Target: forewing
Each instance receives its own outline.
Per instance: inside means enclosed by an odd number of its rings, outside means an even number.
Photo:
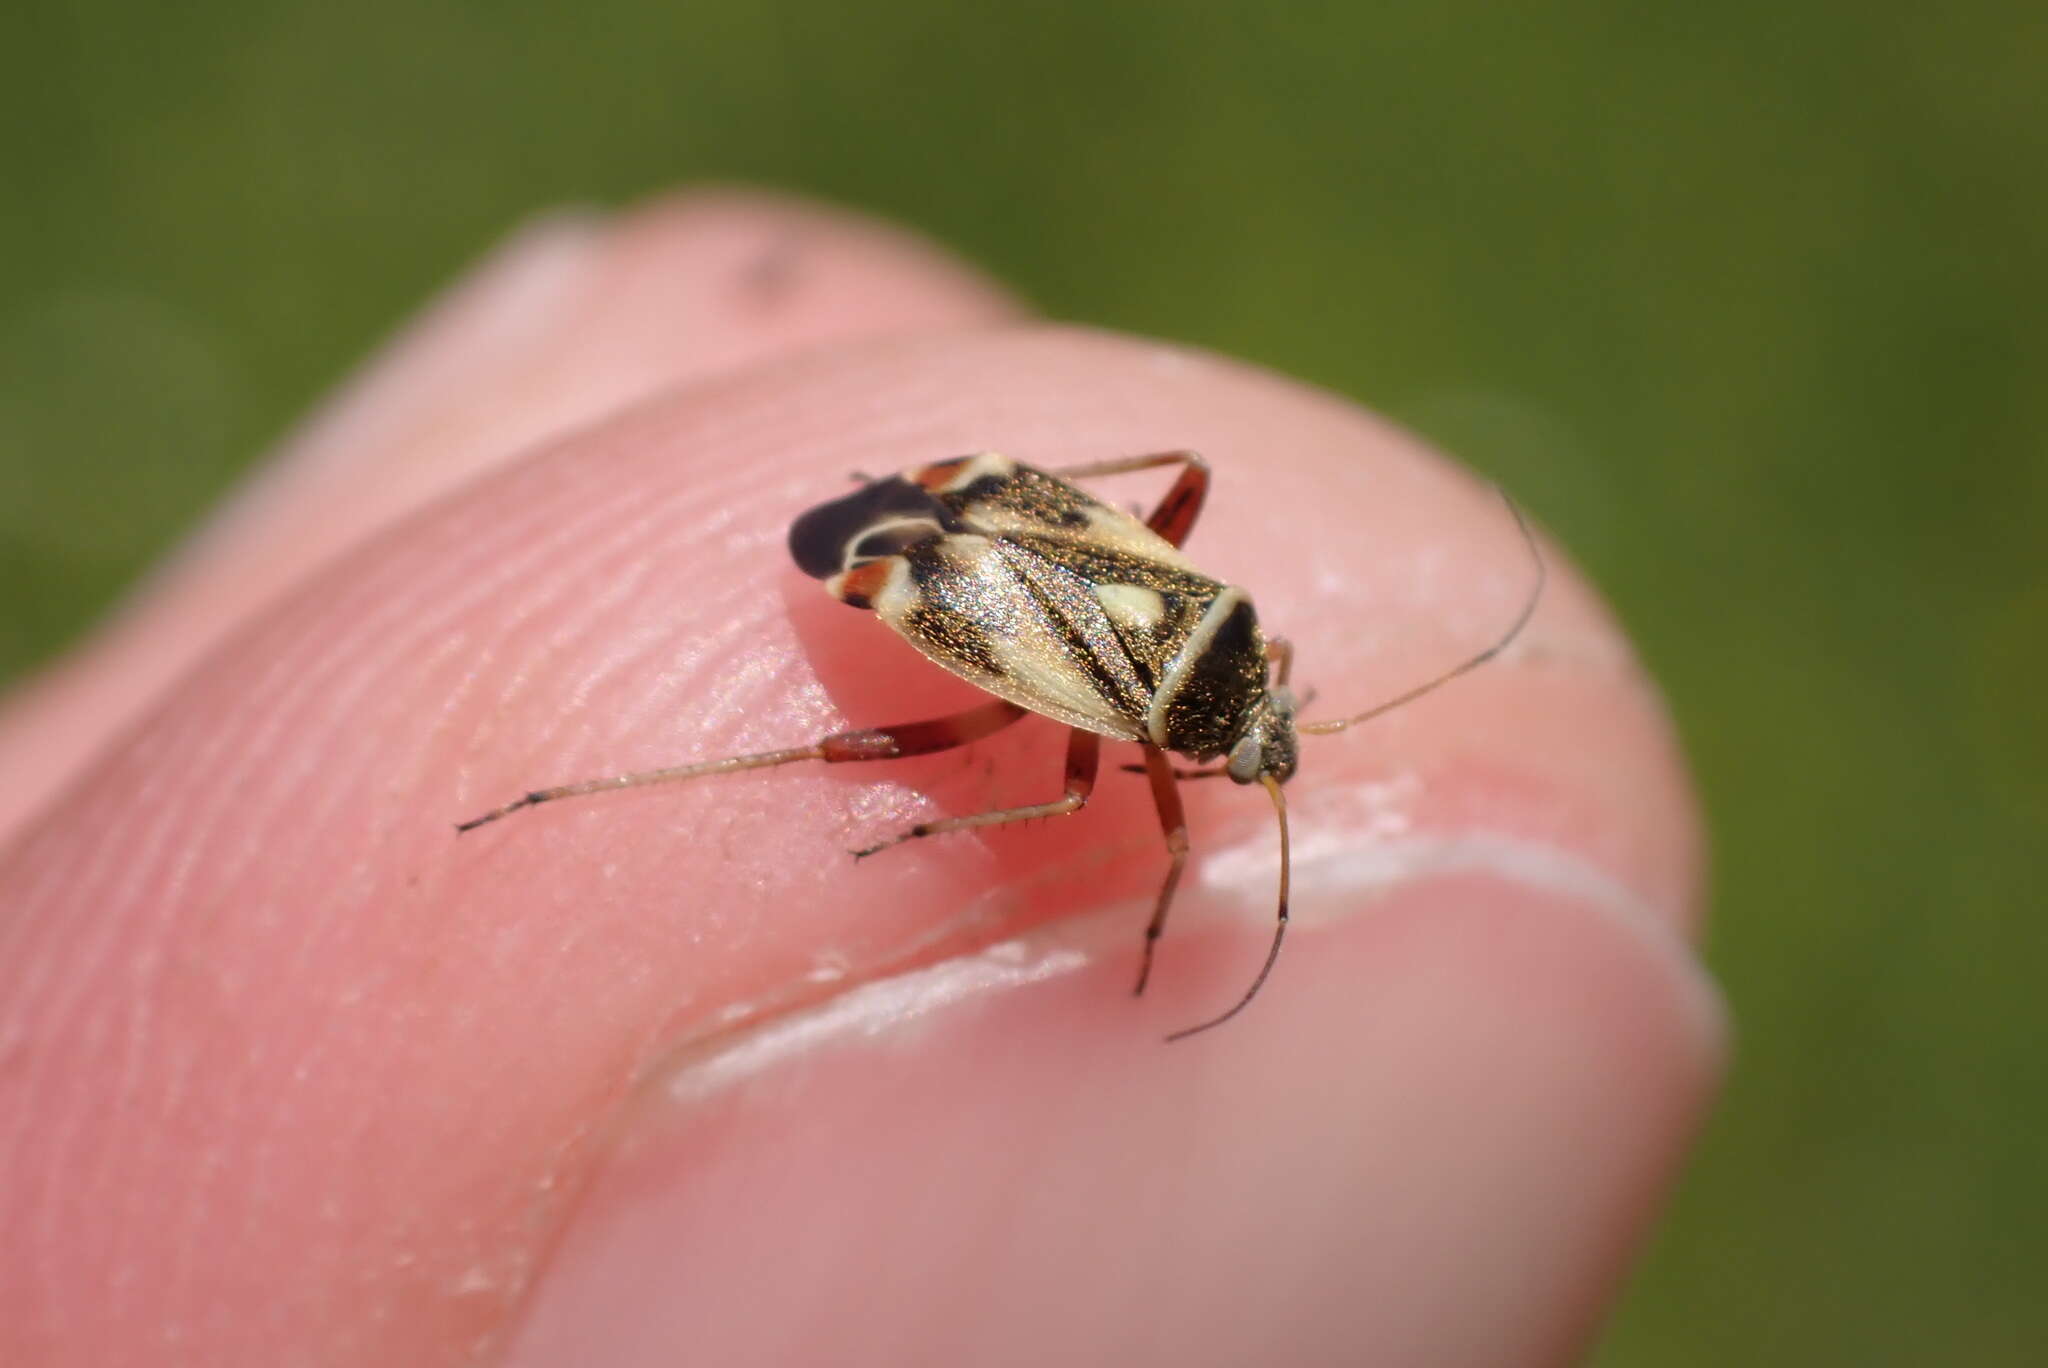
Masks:
[[[900,479],[928,493],[939,507],[929,539],[829,581],[844,600],[870,607],[930,659],[988,692],[1068,724],[1117,738],[1159,740],[1158,696],[1161,680],[1177,676],[1177,663],[1225,587],[1196,571],[1177,549],[1136,518],[1064,481],[993,453],[919,467]]]
[[[991,693],[1067,724],[1116,738],[1139,738],[1150,697],[1101,604],[1079,578],[1009,543],[971,534],[940,537],[899,557],[886,585],[872,600],[878,615],[934,662]]]

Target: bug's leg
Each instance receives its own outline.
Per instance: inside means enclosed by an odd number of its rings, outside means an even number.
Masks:
[[[1130,472],[1176,463],[1183,466],[1181,474],[1146,521],[1150,529],[1175,546],[1180,546],[1193,527],[1202,509],[1209,485],[1210,467],[1197,452],[1181,450],[1115,458],[1085,465],[1064,468],[1051,472],[1064,480],[1084,479]]]
[[[1060,798],[1047,802],[921,823],[896,836],[854,852],[856,859],[867,857],[889,847],[911,840],[960,830],[1070,814],[1079,810],[1086,804],[1094,786],[1098,766],[1101,738],[1098,734],[1076,728],[1071,731],[1065,762],[1064,792]]]
[[[1147,742],[1143,746],[1145,762],[1171,863],[1157,898],[1152,916],[1145,930],[1140,971],[1134,989],[1134,996],[1144,993],[1153,965],[1156,945],[1162,934],[1167,915],[1183,871],[1189,850],[1186,819],[1177,790],[1177,773],[1164,752]]]
[[[1172,766],[1171,773],[1175,780],[1194,780],[1224,777],[1229,773],[1226,767],[1191,770]],[[1125,772],[1141,774],[1149,773],[1148,767],[1143,764],[1125,764],[1118,767]]]
[[[714,774],[777,766],[804,760],[819,760],[830,763],[892,759],[936,752],[968,744],[1018,720],[1027,710],[1006,701],[996,700],[956,714],[892,726],[851,730],[826,736],[807,746],[736,756],[670,768],[612,776],[534,791],[456,827],[460,834],[529,807],[574,796],[681,781]]]

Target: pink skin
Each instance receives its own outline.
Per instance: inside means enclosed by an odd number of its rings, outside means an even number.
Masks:
[[[1147,999],[1128,997],[1147,900],[1165,861],[1142,779],[1111,768],[1079,817],[917,843],[854,866],[846,851],[922,818],[1053,796],[1064,747],[1040,718],[965,751],[878,766],[802,766],[560,803],[455,840],[450,824],[532,787],[936,714],[978,697],[789,567],[780,537],[792,514],[869,473],[990,446],[1047,465],[1186,444],[1210,454],[1218,479],[1189,549],[1212,572],[1254,589],[1267,628],[1293,637],[1317,717],[1365,705],[1473,649],[1513,615],[1528,571],[1507,516],[1488,491],[1357,409],[1263,373],[1162,344],[1015,324],[1002,294],[923,246],[845,216],[731,195],[532,234],[363,381],[112,629],[0,716],[0,766],[23,797],[0,936],[0,1362],[667,1363],[1247,1362],[1540,1363],[1568,1361],[1597,1326],[1711,1092],[1721,1058],[1718,1008],[1684,945],[1700,870],[1694,815],[1662,711],[1603,610],[1551,547],[1552,592],[1510,656],[1357,734],[1308,740],[1292,802],[1301,926],[1264,997],[1225,1029],[1168,1048],[1159,1037],[1227,1005],[1251,975],[1270,925],[1273,834],[1263,795],[1214,781],[1184,788],[1196,854]],[[1158,493],[1142,475],[1102,486],[1121,502]]]

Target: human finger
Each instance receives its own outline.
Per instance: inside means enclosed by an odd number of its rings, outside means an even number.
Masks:
[[[211,655],[17,847],[3,877],[20,893],[0,949],[18,1131],[0,1168],[30,1235],[8,1249],[36,1293],[11,1326],[87,1325],[108,1354],[178,1324],[196,1356],[437,1361],[603,1316],[621,1335],[682,1304],[737,1352],[780,1309],[864,1305],[874,1362],[931,1327],[998,1324],[1000,1288],[1032,1287],[1117,1340],[1144,1336],[1147,1287],[1213,1288],[1246,1258],[1248,1173],[1287,1211],[1328,1204],[1294,1252],[1395,1265],[1453,1193],[1477,1194],[1415,1268],[1486,1275],[1428,1285],[1449,1305],[1492,1288],[1504,1312],[1477,1343],[1558,1343],[1583,1326],[1642,1228],[1715,1072],[1712,1011],[1675,933],[1689,915],[1698,845],[1681,769],[1655,700],[1594,598],[1561,568],[1523,650],[1360,735],[1313,750],[1295,784],[1302,933],[1265,998],[1225,1031],[1166,1048],[1157,1038],[1229,999],[1272,904],[1270,820],[1231,786],[1188,791],[1198,856],[1150,998],[1076,1016],[1105,1043],[1086,1094],[1047,1056],[1005,1071],[980,1023],[1060,1020],[1135,967],[1138,923],[1163,861],[1141,783],[1111,774],[1079,818],[912,845],[852,868],[844,850],[921,817],[1040,797],[1058,769],[1033,721],[968,752],[887,766],[759,772],[540,809],[453,843],[446,824],[536,784],[774,745],[968,702],[970,695],[782,564],[781,524],[858,470],[998,445],[1042,464],[1187,443],[1212,454],[1220,490],[1191,547],[1301,645],[1303,678],[1370,689],[1483,638],[1516,607],[1527,566],[1491,494],[1353,408],[1256,371],[1155,344],[1054,329],[859,346],[771,364],[671,394],[470,487],[337,563]],[[930,1235],[953,1226],[885,1176],[890,1154],[937,1156],[918,1139],[973,1076],[1007,1141],[967,1148],[954,1177],[990,1193],[1061,1191],[1065,1217],[1102,1234],[1091,1261],[981,1223],[981,1261]],[[602,1224],[650,1131],[676,1132],[792,1163],[741,1175],[685,1145],[660,1180],[695,1197],[659,1234],[677,1275],[629,1307],[575,1298],[617,1264]],[[908,987],[910,1005],[853,1037],[917,1068],[875,1102],[849,1084],[875,1068],[856,1056],[784,1051],[739,1089],[695,1090],[689,1080],[750,1056],[761,1031],[885,981]],[[1128,917],[1129,940],[1077,940],[1043,993],[919,993],[918,968],[1089,910]],[[1320,1344],[1372,1333],[1393,1308],[1292,1279],[1250,1307],[1186,1298],[1175,1332],[1313,1324]],[[779,1302],[741,1300],[714,1267],[736,1240],[802,1263]],[[792,1197],[838,1185],[833,1230],[865,1233],[886,1259],[823,1259]],[[1125,1128],[1080,1127],[1075,1105],[1126,1096]],[[1091,1164],[1126,1177],[1164,1159],[1163,1178],[1090,1186]],[[1248,1092],[1273,1105],[1249,1124],[1230,1111]],[[122,1269],[122,1299],[78,1304]],[[714,1201],[720,1172],[756,1203]]]

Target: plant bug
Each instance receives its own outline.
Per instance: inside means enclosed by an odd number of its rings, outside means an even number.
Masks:
[[[1090,800],[1104,737],[1138,744],[1164,834],[1170,862],[1145,931],[1136,993],[1143,993],[1190,845],[1177,780],[1221,775],[1265,788],[1277,816],[1281,858],[1275,928],[1266,957],[1249,987],[1226,1012],[1166,1037],[1180,1040],[1231,1020],[1259,994],[1277,961],[1288,923],[1290,862],[1284,785],[1298,767],[1298,736],[1337,733],[1412,701],[1493,659],[1521,633],[1542,597],[1547,572],[1533,533],[1513,500],[1506,501],[1533,564],[1532,584],[1516,618],[1492,645],[1394,697],[1353,715],[1317,722],[1297,722],[1289,642],[1264,635],[1246,591],[1203,575],[1180,551],[1205,502],[1211,470],[1192,450],[1113,458],[1048,473],[991,452],[951,458],[878,479],[801,514],[790,528],[789,547],[797,566],[849,606],[872,611],[932,661],[993,695],[991,701],[950,716],[832,734],[807,745],[537,789],[456,827],[463,833],[526,808],[564,798],[812,760],[836,763],[902,758],[968,745],[1034,712],[1070,727],[1062,795],[1047,802],[928,821],[855,853],[859,859],[902,842],[949,832],[1077,812]],[[1090,496],[1074,482],[1169,465],[1181,467],[1165,497],[1144,520]],[[1218,765],[1188,772],[1174,768],[1168,753]]]

